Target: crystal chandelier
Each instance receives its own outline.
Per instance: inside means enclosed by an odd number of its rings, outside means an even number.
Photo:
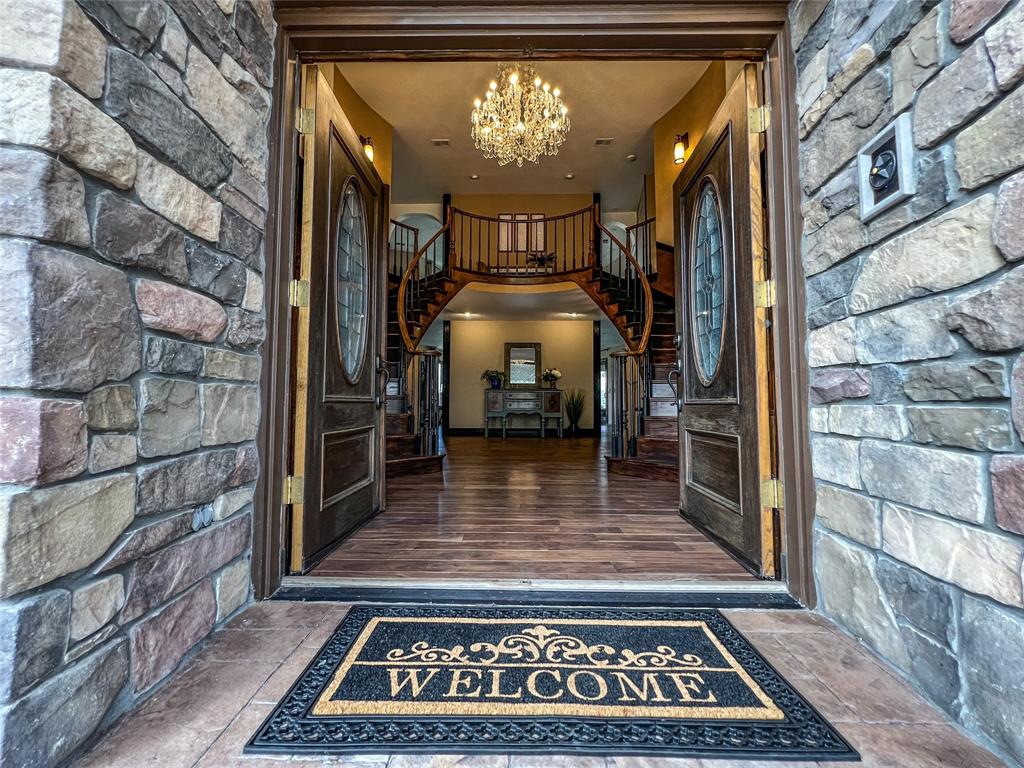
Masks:
[[[496,158],[501,166],[514,161],[520,168],[526,160],[536,163],[542,154],[555,155],[570,129],[568,110],[560,97],[560,91],[538,76],[533,65],[528,63],[501,64],[496,80],[492,80],[483,99],[475,99],[471,117],[471,134],[477,147],[488,158]]]

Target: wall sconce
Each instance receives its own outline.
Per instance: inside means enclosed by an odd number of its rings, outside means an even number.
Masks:
[[[374,147],[372,138],[368,137],[360,136],[360,140],[362,144],[366,156],[371,163],[372,164],[374,160]]]
[[[683,164],[688,146],[688,133],[681,134],[677,134],[675,140],[673,147],[673,152],[674,164],[679,165]]]

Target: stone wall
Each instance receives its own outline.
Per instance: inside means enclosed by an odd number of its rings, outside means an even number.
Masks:
[[[259,347],[263,339],[263,234],[266,208],[267,130],[273,57],[273,23],[269,0],[28,0],[0,3],[0,353],[0,761],[12,767],[54,765],[68,757],[97,729],[162,682],[209,632],[250,598],[251,503],[258,464],[254,441],[258,420]]]
[[[1021,584],[1024,545],[1024,252],[1024,2],[1004,0],[834,0],[795,3],[790,10],[797,55],[804,227],[803,258],[807,282],[813,469],[817,481],[815,565],[821,608],[895,665],[930,699],[1005,754],[1024,761],[1024,597]],[[852,159],[862,144],[904,111],[911,114],[917,195],[865,223],[860,218]]]

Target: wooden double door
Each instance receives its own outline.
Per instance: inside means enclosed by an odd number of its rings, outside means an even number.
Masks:
[[[294,401],[291,472],[290,571],[300,573],[311,569],[336,543],[383,507],[385,370],[382,364],[386,314],[385,249],[387,233],[388,190],[364,153],[361,142],[316,65],[303,67],[300,151],[303,181],[300,228],[299,262],[291,293],[296,306],[293,373]]]
[[[779,487],[775,480],[769,327],[773,288],[764,233],[765,214],[761,180],[760,88],[758,67],[747,64],[728,90],[727,95],[674,184],[675,222],[678,244],[677,337],[679,381],[680,503],[683,515],[705,529],[759,575],[775,578],[778,574]]]

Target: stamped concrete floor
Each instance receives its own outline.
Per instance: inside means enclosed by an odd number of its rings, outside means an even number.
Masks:
[[[347,606],[329,603],[262,602],[251,607],[210,638],[191,661],[167,685],[121,721],[91,751],[75,763],[76,768],[138,768],[145,766],[224,768],[279,768],[283,765],[338,765],[365,768],[712,768],[787,768],[864,766],[868,768],[995,767],[1004,763],[960,733],[945,717],[884,668],[871,654],[816,614],[802,612],[724,611],[730,620],[795,687],[832,722],[863,756],[863,763],[800,763],[680,759],[526,756],[404,756],[370,755],[334,759],[308,758],[297,760],[242,756],[243,745],[291,685],[346,612]]]

